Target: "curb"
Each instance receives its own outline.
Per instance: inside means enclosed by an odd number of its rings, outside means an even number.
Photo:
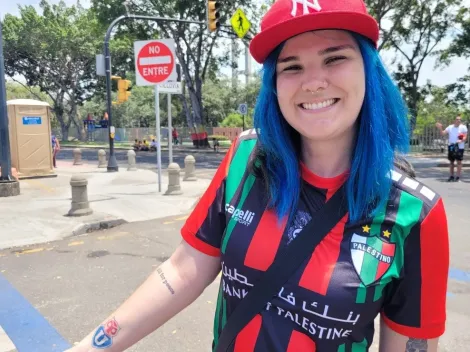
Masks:
[[[448,167],[451,165],[448,163],[439,163],[438,162],[437,167]],[[464,163],[463,162],[462,167],[470,167],[470,163]],[[457,164],[454,165],[457,166]]]
[[[110,229],[124,224],[129,223],[123,219],[115,219],[113,220],[105,220],[92,223],[78,225],[74,228],[69,236],[65,236],[64,238],[82,235],[102,230]]]
[[[225,153],[229,150],[229,146],[225,148],[219,148],[219,152],[214,152],[212,148],[199,149],[195,148],[196,149],[188,148],[173,148],[173,152],[177,151],[184,152],[190,152],[196,154],[203,153],[207,154],[209,153],[214,154]],[[77,148],[84,149],[102,149],[107,150],[109,149],[108,145],[107,147],[85,146],[63,146],[62,149],[73,149]],[[114,147],[114,150],[132,150],[132,147]],[[170,150],[167,148],[161,148],[162,152],[167,152]],[[151,153],[149,152],[142,152],[145,153]],[[136,152],[137,156],[139,152]]]

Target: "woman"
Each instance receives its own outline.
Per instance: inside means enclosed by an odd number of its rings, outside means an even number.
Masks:
[[[105,322],[80,343],[73,351],[93,351],[109,346],[109,351],[121,351],[156,329],[196,299],[223,268],[214,328],[214,345],[218,344],[220,335],[232,313],[282,251],[296,238],[318,209],[345,183],[349,212],[320,243],[276,296],[238,334],[228,351],[321,351],[368,351],[374,335],[374,318],[381,314],[380,348],[382,352],[411,351],[437,351],[438,337],[444,333],[446,288],[448,265],[448,239],[446,217],[441,198],[434,192],[405,173],[406,161],[393,168],[394,154],[405,151],[408,143],[405,108],[399,92],[384,69],[375,48],[378,38],[377,23],[367,14],[363,0],[294,1],[278,0],[263,19],[261,33],[254,38],[250,47],[253,57],[264,66],[263,81],[255,113],[255,127],[260,133],[244,132],[225,157],[210,186],[182,230],[184,240],[169,260],[161,265],[136,293]],[[247,152],[250,162],[244,162]]]

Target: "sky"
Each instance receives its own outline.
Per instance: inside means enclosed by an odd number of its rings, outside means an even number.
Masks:
[[[429,79],[434,84],[440,86],[454,82],[459,78],[466,74],[466,68],[470,66],[468,60],[463,58],[453,60],[452,64],[448,67],[443,69],[434,69],[434,63],[435,63],[433,58],[428,58],[424,63],[420,74],[419,85],[425,84]],[[0,0],[1,4],[0,9],[0,16],[2,17],[7,13],[18,15],[18,5],[26,6],[27,5],[32,5],[38,7],[40,0]],[[395,54],[387,53],[383,55],[385,63],[390,63]],[[244,59],[242,56],[239,63],[239,69],[242,70],[245,66]],[[81,4],[86,7],[90,5],[90,0],[80,0]],[[261,68],[253,60],[253,69],[255,70]],[[76,0],[63,0],[68,4],[72,4],[76,3]],[[227,69],[222,71],[226,74],[230,74],[230,70]],[[49,0],[51,2],[56,3],[60,0]]]

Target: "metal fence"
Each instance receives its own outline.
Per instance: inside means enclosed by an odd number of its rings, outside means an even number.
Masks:
[[[132,143],[136,140],[144,140],[151,141],[152,139],[156,139],[156,127],[151,128],[115,128],[115,142]],[[85,140],[100,143],[107,143],[109,140],[107,128],[95,128],[84,132]],[[191,130],[186,127],[176,127],[178,134],[178,138],[181,143],[188,143],[192,144],[191,136]],[[76,128],[70,128],[68,132],[68,137],[69,141],[80,140],[82,138]],[[162,142],[168,142],[168,128],[163,126],[160,130]],[[53,133],[60,139],[62,140],[62,133],[60,129],[53,129]],[[213,128],[205,128],[209,136],[213,134]]]
[[[441,136],[439,130],[433,125],[417,127],[410,141],[410,153],[430,153],[434,154],[447,153],[447,137]],[[125,143],[132,143],[136,140],[146,140],[150,141],[155,138],[156,134],[155,128],[116,128],[115,141]],[[108,143],[108,129],[97,128],[91,131],[85,132],[86,136],[86,140],[101,143]],[[180,143],[187,144],[192,144],[191,131],[188,127],[177,127]],[[69,128],[69,140],[80,140],[80,136],[76,128]],[[168,127],[162,127],[160,131],[161,135],[162,143],[168,142]],[[209,136],[214,133],[214,128],[205,128]],[[61,139],[61,132],[59,128],[52,131]],[[453,123],[453,121],[448,121],[442,124],[444,128]],[[467,138],[466,148],[469,148],[469,138]],[[470,129],[469,123],[466,123],[468,129]]]
[[[447,136],[441,136],[440,131],[433,125],[428,125],[416,129],[416,131],[413,135],[410,141],[410,153],[415,153],[447,154],[447,150],[448,140]],[[452,124],[453,124],[453,121],[449,121],[446,123],[443,122],[443,129]],[[466,148],[469,148],[469,137],[467,137],[466,144]],[[470,123],[465,123],[468,130],[470,127]]]

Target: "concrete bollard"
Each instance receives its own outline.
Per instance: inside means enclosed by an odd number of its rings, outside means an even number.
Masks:
[[[71,208],[68,214],[70,216],[83,216],[92,214],[93,212],[89,205],[88,198],[87,190],[87,186],[88,182],[85,176],[81,175],[73,175],[71,179],[70,183],[72,190],[72,197]]]
[[[134,150],[129,150],[127,154],[128,158],[128,171],[135,171],[137,170],[136,165],[136,154]]]
[[[77,148],[73,150],[74,160],[73,165],[82,165],[82,153],[81,149]]]
[[[179,165],[176,163],[171,163],[168,168],[168,175],[169,179],[168,188],[164,195],[178,195],[182,194],[180,182],[180,170],[181,172]]]
[[[195,173],[195,162],[196,164],[195,158],[191,155],[187,155],[184,160],[185,168],[185,174],[183,180],[184,181],[197,181],[197,179]]]
[[[98,152],[98,168],[107,168],[106,151],[102,149],[101,148]]]

